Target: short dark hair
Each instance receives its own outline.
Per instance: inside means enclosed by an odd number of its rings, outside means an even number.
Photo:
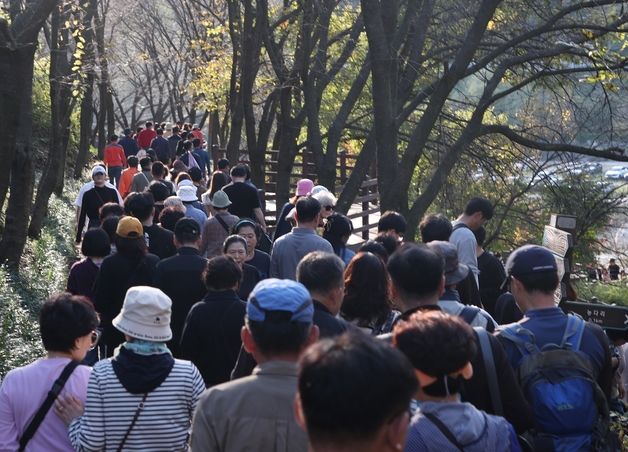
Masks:
[[[315,292],[326,293],[335,288],[342,287],[343,283],[344,264],[338,256],[330,253],[318,251],[313,251],[304,256],[298,264],[296,270],[296,275],[297,281],[301,283],[311,292]]]
[[[228,236],[223,243],[223,253],[226,253],[228,249],[231,245],[235,243],[242,243],[246,251],[247,247],[247,243],[246,240],[242,237],[236,234],[231,234],[233,235]]]
[[[339,213],[334,213],[328,217],[324,227],[323,236],[332,246],[335,253],[339,255],[346,246],[345,244],[344,237],[350,236],[354,228],[351,220],[347,217]]]
[[[99,218],[101,222],[108,217],[113,216],[122,216],[124,213],[124,209],[119,203],[109,202],[102,205],[99,210]]]
[[[201,143],[201,140],[198,138],[194,138],[192,141],[193,146],[196,148],[200,147]]]
[[[318,200],[313,197],[309,196],[305,196],[298,199],[295,206],[297,219],[297,223],[307,223],[313,221],[319,214],[321,210],[321,205]]]
[[[145,126],[148,127],[152,127],[153,125],[154,124],[150,121],[146,121]]]
[[[110,239],[106,231],[100,228],[92,228],[85,232],[81,246],[81,253],[87,257],[95,257],[99,258],[108,256],[111,252]]]
[[[161,127],[156,129],[156,134],[159,135],[163,135],[163,130]]]
[[[488,199],[480,197],[474,197],[467,202],[465,209],[465,215],[472,215],[477,212],[481,212],[483,217],[487,220],[491,219],[494,213],[494,209],[492,204]]]
[[[407,296],[423,297],[434,294],[438,289],[444,273],[444,259],[435,251],[423,244],[414,244],[406,243],[390,257],[387,264],[388,270],[395,288],[403,294]]]
[[[375,237],[374,241],[382,244],[386,250],[388,256],[392,255],[399,247],[401,243],[395,238],[385,233],[380,233]]]
[[[246,177],[247,174],[246,169],[243,164],[239,164],[231,168],[230,173],[232,177],[238,177],[238,178],[242,177]]]
[[[47,351],[68,352],[74,349],[76,339],[85,336],[98,327],[99,321],[98,316],[91,302],[85,297],[63,292],[52,296],[42,305],[39,316],[40,333],[44,347]]]
[[[115,243],[117,226],[120,218],[119,216],[111,216],[102,221],[101,226],[100,226],[104,232],[108,235],[110,243]]]
[[[174,134],[179,133],[180,129],[178,126],[174,126],[172,129],[172,133]]]
[[[410,401],[417,389],[418,383],[412,366],[402,354],[385,343],[364,334],[346,334],[334,339],[324,339],[309,347],[299,360],[298,392],[310,441],[313,445],[326,444],[349,445],[371,441],[381,427],[407,411]]]
[[[408,320],[400,320],[396,325],[393,332],[393,343],[410,361],[415,368],[433,377],[440,377],[448,375],[462,368],[473,359],[477,351],[476,338],[472,328],[459,316],[452,316],[436,309],[429,311],[419,311],[410,316]]]
[[[345,292],[341,310],[342,315],[346,320],[357,321],[359,326],[367,327],[374,324],[378,326],[384,323],[390,314],[392,307],[389,291],[389,277],[386,265],[379,257],[371,253],[360,252],[350,261],[345,272]]]
[[[162,227],[171,231],[173,231],[177,221],[185,216],[185,213],[172,207],[166,207],[160,212],[159,217],[159,221]]]
[[[184,140],[182,146],[185,151],[186,149],[186,151],[191,149],[192,147],[192,142],[188,140]]]
[[[242,271],[232,258],[228,256],[217,256],[209,260],[203,274],[203,279],[208,290],[214,290],[216,291],[232,289],[242,280]]]
[[[139,160],[139,163],[143,171],[150,168],[152,164],[152,159],[149,157],[144,157]]]
[[[380,218],[378,222],[378,233],[393,230],[399,234],[405,233],[407,226],[406,220],[403,215],[397,212],[393,211],[386,211]]]
[[[175,225],[174,232],[175,237],[178,242],[182,244],[192,244],[199,240],[201,231],[198,223],[193,219],[188,217],[184,217],[179,219]]]
[[[258,349],[265,355],[269,356],[281,354],[298,353],[305,345],[308,339],[312,325],[311,323],[304,322],[290,321],[292,313],[284,311],[268,311],[264,321],[255,321],[246,319],[246,325],[249,330]]]
[[[229,160],[225,158],[222,158],[218,160],[217,164],[217,168],[221,170],[224,169],[225,169],[230,166],[230,164]]]
[[[152,214],[155,200],[151,192],[133,192],[127,196],[124,202],[124,210],[126,214],[135,217],[142,222],[150,218]]]
[[[556,271],[549,272],[541,272],[532,274],[514,275],[517,280],[521,282],[527,292],[533,292],[537,291],[547,295],[552,294],[557,289],[560,282]]]
[[[137,167],[139,163],[137,156],[133,155],[132,155],[127,158],[127,162],[130,168],[131,167]]]
[[[161,181],[153,180],[149,185],[148,190],[153,196],[155,202],[162,202],[172,194],[169,188],[165,183]]]
[[[472,231],[476,239],[477,244],[481,247],[483,246],[486,239],[486,229],[482,226],[480,226],[480,227]]]
[[[200,168],[196,167],[191,167],[188,171],[188,173],[190,177],[193,182],[200,182],[202,179],[202,172]]]
[[[160,177],[164,176],[165,172],[166,172],[166,168],[162,162],[161,161],[157,161],[152,164],[151,171],[151,173],[155,176]]]
[[[453,229],[452,225],[449,219],[442,214],[431,214],[424,216],[419,225],[422,242],[427,243],[434,241],[448,241]]]
[[[118,135],[114,134],[112,134],[111,136],[110,134],[109,141],[112,142],[117,141],[119,139]]]
[[[358,250],[358,252],[369,252],[374,254],[378,256],[385,264],[389,257],[389,253],[382,243],[378,242],[374,240],[367,240]]]

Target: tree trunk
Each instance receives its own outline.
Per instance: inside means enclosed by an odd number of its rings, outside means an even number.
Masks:
[[[39,182],[31,220],[28,231],[29,237],[38,238],[40,234],[44,219],[47,214],[49,199],[54,190],[59,196],[63,189],[63,182],[65,166],[65,159],[69,137],[70,117],[72,109],[72,98],[69,80],[71,76],[71,68],[67,59],[68,49],[68,32],[63,33],[60,29],[63,23],[69,16],[55,8],[51,16],[50,51],[50,63],[49,76],[51,107],[51,136],[46,164]]]
[[[34,168],[32,158],[31,140],[32,124],[32,86],[35,45],[22,45],[13,51],[0,47],[0,93],[2,117],[0,119],[1,127],[15,127],[14,136],[16,140],[6,139],[8,144],[6,151],[11,152],[11,143],[14,143],[14,154],[11,160],[4,161],[11,164],[10,193],[5,222],[5,226],[0,244],[0,262],[6,262],[10,267],[17,268],[27,239],[27,230],[33,191]],[[19,88],[11,93],[11,88]],[[13,135],[9,132],[9,138]]]

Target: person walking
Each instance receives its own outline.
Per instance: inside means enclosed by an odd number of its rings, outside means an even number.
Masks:
[[[104,162],[107,167],[109,179],[119,189],[121,175],[123,168],[127,166],[127,161],[124,149],[118,142],[119,137],[114,134],[109,139],[109,143],[104,150]]]
[[[126,294],[122,309],[111,323],[126,338],[115,358],[100,361],[95,365],[89,380],[85,405],[72,397],[62,397],[57,401],[56,413],[67,424],[71,445],[78,451],[113,450],[186,451],[192,416],[204,389],[202,377],[192,362],[174,359],[165,343],[173,337],[170,327],[171,301],[161,290],[151,287],[140,286],[130,288]]]

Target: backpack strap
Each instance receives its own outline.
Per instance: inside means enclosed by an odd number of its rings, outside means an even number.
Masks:
[[[447,427],[438,417],[431,413],[421,412],[422,415],[438,428],[441,432],[459,451],[464,452],[464,448]]]
[[[539,353],[540,349],[536,344],[536,340],[534,334],[530,331],[526,329],[519,323],[514,323],[500,330],[500,336],[501,336],[510,341],[515,345],[523,356]]]
[[[493,353],[489,338],[489,333],[484,328],[478,327],[474,327],[474,330],[478,338],[478,342],[484,365],[492,407],[493,407],[493,414],[500,416],[503,416],[503,407],[499,390],[499,383],[497,377]]]
[[[46,415],[57,398],[72,373],[79,364],[79,361],[71,360],[64,368],[60,376],[56,379],[45,400],[28,425],[19,441],[19,451],[22,452],[25,448],[27,444],[32,438],[43,421]]]
[[[452,229],[452,233],[457,230],[466,228],[467,229],[471,229],[465,223],[459,222],[461,223],[457,223]]]
[[[585,321],[581,318],[572,314],[568,315],[568,319],[564,334],[559,347],[576,351],[579,350],[581,342],[585,327]]]
[[[471,324],[476,317],[480,312],[479,308],[475,306],[465,306],[460,312],[458,315],[468,324],[471,325]]]

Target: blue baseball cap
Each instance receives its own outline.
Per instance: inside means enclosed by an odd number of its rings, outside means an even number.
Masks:
[[[290,313],[290,321],[308,323],[312,323],[313,319],[314,309],[311,297],[308,290],[300,283],[292,280],[271,278],[263,280],[257,284],[249,296],[248,300],[246,313],[249,320],[262,322],[266,320],[267,313],[279,311]]]
[[[513,276],[529,275],[552,272],[557,272],[557,267],[556,260],[552,252],[548,249],[542,246],[534,245],[526,245],[517,249],[511,253],[506,262],[505,269],[507,277],[502,285],[504,288],[510,277]]]

